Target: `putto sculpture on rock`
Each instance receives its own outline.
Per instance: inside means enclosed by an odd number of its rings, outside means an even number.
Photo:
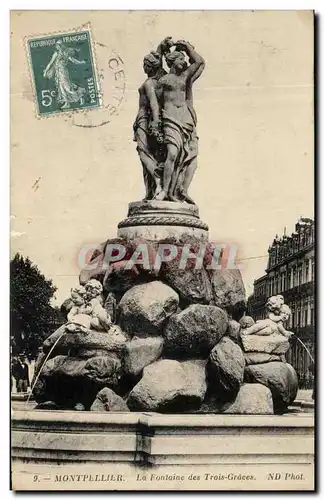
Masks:
[[[173,43],[172,37],[168,37],[161,42],[156,51],[145,56],[143,66],[148,78],[139,89],[140,98],[139,103],[139,110],[134,125],[134,139],[137,143],[137,149],[143,166],[146,191],[145,199],[168,200],[177,202],[182,201],[195,204],[188,194],[188,188],[192,179],[197,166],[198,140],[196,129],[197,120],[193,105],[192,85],[201,74],[205,66],[204,60],[189,42],[182,40]],[[168,74],[163,67],[164,60],[169,70]]]
[[[293,332],[289,332],[284,328],[284,324],[288,321],[291,315],[291,311],[289,307],[284,303],[284,299],[281,295],[277,295],[269,298],[266,304],[267,315],[267,319],[259,320],[254,324],[246,328],[244,332],[246,336],[247,335],[258,334],[256,335],[266,336],[275,334],[282,335],[288,339],[293,335]]]
[[[92,279],[84,287],[80,285],[71,290],[71,300],[73,305],[67,316],[68,322],[67,329],[72,332],[78,330],[86,332],[87,329],[94,329],[100,331],[108,331],[112,323],[109,315],[103,306],[101,296],[103,289],[102,285],[99,281]]]

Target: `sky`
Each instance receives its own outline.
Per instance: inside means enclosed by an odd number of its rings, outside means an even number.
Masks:
[[[58,288],[56,297],[59,304],[69,295],[69,289],[78,282],[80,250],[86,247],[116,236],[118,222],[126,217],[128,202],[142,199],[144,192],[141,167],[132,134],[132,125],[137,112],[139,87],[145,79],[142,67],[142,58],[166,36],[189,40],[206,60],[206,68],[194,87],[194,104],[198,118],[199,153],[197,171],[189,191],[199,207],[201,219],[208,223],[210,239],[220,242],[237,244],[244,266],[242,272],[248,294],[252,292],[253,281],[264,273],[267,260],[267,249],[276,234],[291,233],[299,216],[310,217],[314,214],[313,88],[313,35],[312,14],[306,11],[162,12],[25,11],[11,14],[11,252],[28,256]],[[37,118],[28,57],[25,47],[26,37],[78,30],[90,24],[93,37],[96,66],[103,95],[104,108],[86,113],[57,115],[44,118]],[[112,58],[117,58],[124,73],[125,91],[121,94],[116,87],[115,72],[108,66]],[[116,96],[122,97],[117,113],[109,116],[109,104],[117,102]]]

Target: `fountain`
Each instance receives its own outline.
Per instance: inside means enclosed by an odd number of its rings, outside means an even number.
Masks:
[[[215,471],[227,473],[230,465],[239,467],[241,476],[248,475],[251,465],[262,464],[263,470],[275,474],[277,454],[289,473],[293,473],[297,461],[301,475],[310,473],[313,459],[313,423],[309,415],[296,418],[287,411],[297,395],[298,383],[295,369],[284,360],[292,333],[284,329],[291,312],[281,296],[269,297],[267,304],[268,318],[256,322],[245,313],[246,303],[244,284],[239,270],[227,268],[218,246],[208,241],[208,225],[200,220],[198,208],[187,192],[197,166],[198,142],[196,132],[197,117],[193,106],[192,85],[205,68],[204,59],[188,41],[175,42],[169,37],[143,59],[147,78],[139,90],[140,96],[139,109],[134,126],[137,149],[143,169],[146,194],[144,200],[130,203],[127,218],[118,224],[117,238],[109,239],[94,252],[88,265],[80,273],[79,282],[63,305],[67,322],[46,339],[36,366],[32,389],[37,405],[35,410],[16,412],[13,418],[12,456],[15,476],[24,469],[29,488],[76,489],[116,489],[141,489],[145,471],[154,471],[151,488],[184,488],[181,477],[195,464],[195,469],[208,476],[202,488],[210,489],[209,476],[214,477]],[[261,489],[264,478],[257,476],[252,487]],[[169,70],[163,69],[163,60]]]

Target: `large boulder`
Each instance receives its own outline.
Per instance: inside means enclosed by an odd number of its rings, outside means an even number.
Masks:
[[[274,406],[275,413],[283,413],[294,400],[296,398],[298,390],[298,380],[297,375],[294,369],[289,363],[275,361],[266,363],[250,365],[245,368],[245,381],[251,383],[259,383],[264,385],[271,390]]]
[[[260,384],[243,384],[239,391],[234,402],[229,404],[222,408],[221,413],[232,414],[272,414],[274,413],[272,397],[270,389]]]
[[[164,325],[169,316],[177,310],[179,302],[179,296],[172,288],[159,281],[152,281],[152,282],[140,285],[136,285],[125,293],[119,303],[118,310],[119,323],[124,330],[132,335],[135,335],[143,337],[153,335],[160,335]]]
[[[105,249],[107,255],[108,251],[108,258],[111,254],[117,256],[113,249],[115,244],[124,248],[124,252],[119,261],[110,262],[106,255],[106,261],[109,266],[106,265],[106,270],[103,282],[104,289],[109,292],[124,293],[135,285],[142,284],[157,278],[158,272],[154,267],[156,256],[156,242],[149,241],[143,238],[135,238],[133,239],[122,239],[108,240]]]
[[[48,354],[50,350],[54,347],[53,352],[57,354],[67,355],[69,350],[68,346],[64,342],[66,334],[66,325],[64,324],[57,329],[54,333],[47,337],[43,343],[43,350],[45,354]]]
[[[226,335],[230,337],[232,340],[240,345],[241,343],[241,339],[240,335],[241,329],[241,324],[236,321],[231,319],[229,322],[228,327],[228,331],[227,329]]]
[[[274,333],[270,335],[246,334],[245,335],[244,330],[241,334],[241,340],[244,352],[259,352],[271,354],[282,354],[286,353],[290,345],[288,339],[283,335],[278,333]]]
[[[236,396],[243,382],[245,363],[244,355],[240,347],[228,337],[223,337],[217,345],[212,350],[209,357],[207,365],[208,383],[209,392],[216,394],[220,400],[227,401]]]
[[[164,359],[156,362],[143,369],[143,377],[130,393],[127,402],[128,407],[134,411],[152,411],[166,413],[182,413],[199,408],[205,396],[206,390],[205,365],[205,360],[193,360],[184,362],[180,362],[175,360]]]
[[[123,260],[116,262],[112,263],[106,271],[103,282],[104,289],[111,292],[123,293],[130,289],[135,285],[148,281],[145,276],[140,270],[137,266],[133,265],[130,270],[127,267],[129,261]]]
[[[86,378],[96,383],[104,385],[105,384],[116,386],[121,375],[121,365],[119,359],[113,354],[108,354],[104,357],[96,357],[88,359],[81,359],[60,355],[48,360],[43,367],[41,376],[47,379],[51,377],[57,377]],[[80,379],[80,384],[83,382]]]
[[[163,337],[154,337],[142,338],[134,337],[131,341],[126,344],[123,359],[123,370],[128,375],[135,376],[140,375],[144,368],[155,361],[161,356],[163,349]]]
[[[94,330],[89,330],[85,333],[79,331],[75,332],[70,332],[66,330],[66,325],[60,328],[45,340],[43,346],[44,353],[48,353],[56,343],[54,353],[56,354],[60,353],[67,354],[72,350],[74,356],[83,357],[89,357],[88,350],[93,351],[97,350],[118,353],[122,353],[125,345],[128,340],[128,336],[121,330],[119,326],[113,325],[108,332],[98,332]]]
[[[47,356],[43,351],[39,353],[37,358],[35,362],[34,369],[33,379],[32,380],[31,386],[32,388],[34,384],[40,370],[41,370]]]
[[[39,403],[38,403],[35,408],[35,410],[58,410],[60,409],[57,404],[53,401],[47,401]]]
[[[46,385],[45,379],[41,377],[38,377],[33,379],[32,384],[32,391],[34,398],[37,403],[46,402],[46,401],[51,399],[49,396],[49,392]]]
[[[176,246],[178,253],[171,261],[164,262],[162,263],[159,275],[160,279],[162,280],[172,287],[179,294],[181,307],[185,307],[191,304],[210,304],[213,296],[212,293],[212,289],[208,274],[202,265],[196,267],[196,259],[188,259],[186,263],[184,260],[182,264],[183,252],[183,246],[178,245]],[[199,244],[197,245],[191,245],[191,252],[198,254],[200,246]]]
[[[107,266],[105,263],[105,258],[104,253],[100,253],[84,267],[81,271],[79,275],[79,281],[80,285],[84,285],[92,279],[96,279],[102,283],[106,272]]]
[[[241,273],[239,269],[226,269],[222,270],[212,269],[208,271],[212,287],[213,295],[213,302],[217,307],[225,308],[234,319],[239,320],[246,308],[246,293]]]
[[[246,361],[246,365],[255,364],[265,363],[273,361],[282,361],[281,357],[282,355],[264,353],[260,352],[246,352],[248,353],[244,353],[245,361]]]
[[[182,358],[186,357],[195,358],[207,358],[211,350],[220,340],[224,335],[228,326],[228,318],[225,311],[215,306],[195,304],[172,316],[166,326],[164,334],[165,340],[165,352],[168,357],[177,358]]]
[[[109,386],[116,389],[119,387],[119,381],[122,374],[120,361],[114,354],[109,354],[104,357],[95,357],[88,359],[79,359],[61,355],[48,360],[45,364],[35,386],[33,393],[37,402],[54,401],[59,407],[73,409],[78,404],[82,404],[85,409],[89,409],[95,398],[98,391],[105,386]]]
[[[111,352],[112,352],[117,355],[117,351],[110,351],[104,349],[96,348],[86,348],[81,347],[79,348],[75,348],[73,355],[74,356],[81,359],[87,359],[95,357],[104,357]],[[118,353],[122,359],[122,351],[118,351]]]
[[[106,387],[96,394],[96,398],[90,408],[90,411],[103,412],[107,411],[114,412],[129,412],[129,409],[126,404],[124,400],[111,389]]]

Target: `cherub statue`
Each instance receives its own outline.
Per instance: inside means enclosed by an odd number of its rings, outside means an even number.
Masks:
[[[92,279],[84,286],[78,286],[72,289],[71,290],[71,298],[73,305],[67,316],[68,321],[67,330],[71,332],[79,332],[88,333],[91,328],[98,331],[108,331],[112,323],[109,315],[103,306],[102,293],[103,289],[101,284],[98,280]]]
[[[280,334],[286,337],[286,338],[290,338],[293,334],[293,332],[289,332],[284,328],[284,324],[288,321],[291,315],[291,311],[288,305],[284,304],[284,300],[281,295],[277,295],[269,298],[266,304],[267,314],[268,317],[265,319],[256,321],[254,324],[243,329],[245,335],[251,335],[255,334],[263,336],[266,336],[274,334]]]
[[[295,333],[285,330],[284,325],[289,319],[291,315],[291,311],[288,305],[284,304],[282,304],[280,308],[279,314],[275,314],[271,312],[268,313],[268,316],[269,320],[275,322],[277,325],[278,331],[287,338],[290,338]]]
[[[277,296],[272,296],[268,299],[266,304],[266,308],[269,312],[270,313],[274,313],[279,314],[281,308],[284,303],[284,299],[282,295],[275,295]]]
[[[67,316],[68,323],[67,326],[67,330],[71,332],[82,331],[80,332],[86,333],[90,329],[91,319],[90,312],[91,314],[91,306],[86,306],[86,289],[80,285],[76,287],[71,289],[71,298],[73,305],[69,312]]]
[[[85,286],[86,294],[86,303],[89,308],[91,308],[91,328],[100,331],[108,331],[112,324],[111,318],[103,306],[103,302],[102,295],[103,289],[102,285],[97,279],[92,279],[87,282]]]

